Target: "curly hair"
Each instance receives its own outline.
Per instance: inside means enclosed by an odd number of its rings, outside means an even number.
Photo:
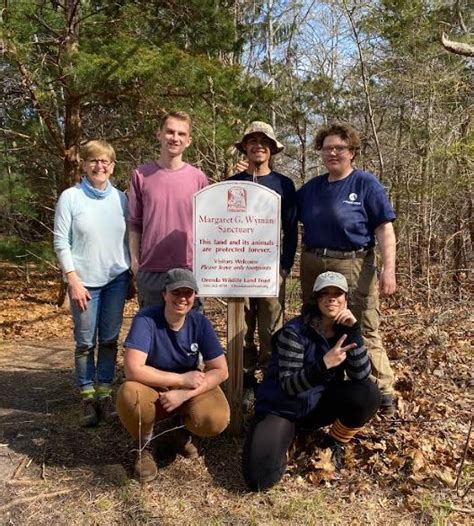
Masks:
[[[359,133],[355,128],[348,124],[344,123],[334,122],[321,128],[316,135],[314,143],[317,151],[322,149],[325,138],[332,135],[338,136],[347,143],[350,150],[357,154],[361,146],[361,138]]]

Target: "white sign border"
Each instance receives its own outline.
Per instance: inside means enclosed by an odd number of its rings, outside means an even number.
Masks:
[[[199,293],[199,296],[208,297],[219,297],[234,298],[249,297],[262,298],[279,297],[280,281],[281,240],[281,195],[275,191],[263,185],[251,181],[231,180],[225,180],[205,187],[194,194],[193,199],[193,269],[196,269],[197,257],[196,215],[196,201],[199,195],[209,190],[209,188],[217,185],[228,186],[235,186],[241,184],[258,187],[260,190],[264,190],[278,197],[277,214],[277,262],[275,272],[276,295],[260,294],[243,295],[241,294],[228,294],[224,296],[219,293],[207,293],[203,294]]]

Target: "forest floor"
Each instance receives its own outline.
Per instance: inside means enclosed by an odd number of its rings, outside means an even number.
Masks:
[[[161,462],[158,479],[143,487],[131,478],[133,459],[127,434],[119,423],[87,430],[79,426],[79,405],[73,382],[73,347],[70,315],[54,305],[58,280],[55,273],[32,269],[27,283],[22,268],[1,262],[0,329],[0,491],[0,524],[164,524],[233,524],[378,524],[383,525],[440,524],[473,524],[474,516],[472,433],[468,442],[473,413],[472,303],[439,298],[428,308],[405,290],[383,304],[383,323],[386,346],[397,376],[397,414],[387,421],[376,417],[347,451],[345,468],[336,474],[329,470],[323,453],[313,448],[311,437],[294,449],[287,474],[280,485],[265,493],[247,493],[241,473],[240,460],[243,439],[224,436],[200,442],[201,457],[196,461],[178,457],[172,462]],[[217,300],[206,300],[206,310],[224,344],[226,307]],[[291,280],[287,289],[289,304],[287,318],[297,311],[297,280]],[[137,307],[135,301],[127,303],[122,340]],[[123,377],[121,350],[117,384]]]

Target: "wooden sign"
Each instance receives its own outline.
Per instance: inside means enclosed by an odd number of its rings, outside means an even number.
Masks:
[[[206,187],[194,196],[194,273],[202,296],[239,297],[277,297],[279,290],[280,228],[280,214],[281,198],[277,193],[261,185],[251,182],[227,181]]]
[[[261,185],[251,182],[225,181],[205,188],[194,195],[194,272],[201,296],[219,296],[228,298],[228,316],[227,345],[229,372],[227,395],[231,411],[230,433],[237,435],[242,432],[243,348],[245,327],[244,320],[244,297],[277,297],[279,292],[280,224],[281,197],[275,192]]]

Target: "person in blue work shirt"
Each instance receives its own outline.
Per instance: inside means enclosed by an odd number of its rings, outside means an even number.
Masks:
[[[122,423],[137,443],[135,449],[138,453],[134,468],[135,477],[143,483],[152,481],[159,474],[154,458],[152,437],[155,423],[175,416],[182,418],[185,428],[176,438],[176,451],[188,458],[198,457],[198,450],[192,442],[191,433],[201,437],[212,437],[218,435],[227,427],[230,417],[230,409],[224,394],[219,386],[229,376],[223,349],[209,320],[201,313],[192,309],[198,289],[193,273],[186,269],[175,268],[168,271],[164,276],[162,293],[164,304],[145,308],[136,315],[124,344],[126,351],[124,359],[126,382],[122,384],[117,395],[117,410]]]
[[[347,278],[351,292],[349,299],[350,308],[361,324],[363,336],[368,349],[372,365],[372,374],[382,392],[381,413],[388,415],[393,414],[393,390],[394,376],[380,335],[379,292],[386,295],[394,294],[396,288],[395,267],[396,242],[393,224],[395,214],[382,185],[375,176],[354,167],[353,162],[360,148],[361,141],[358,133],[351,125],[335,123],[322,128],[316,136],[315,144],[329,173],[311,179],[297,192],[298,216],[304,228],[301,262],[301,284],[304,304],[311,299],[312,285],[319,274],[328,271],[340,272]],[[378,279],[375,264],[375,246],[377,242],[382,258],[382,269]]]
[[[247,373],[245,379],[248,382],[257,367],[266,369],[271,353],[271,336],[282,327],[285,296],[285,279],[293,266],[297,243],[297,221],[295,185],[291,179],[271,169],[270,162],[272,157],[283,151],[284,147],[276,138],[273,128],[269,124],[259,121],[254,121],[247,127],[241,140],[234,145],[240,152],[245,154],[248,160],[248,167],[243,171],[233,176],[228,180],[255,182],[273,190],[281,196],[281,221],[283,237],[280,264],[281,285],[279,298],[246,298],[245,307],[246,330],[244,352],[244,368]],[[260,343],[258,352],[254,340],[255,330],[257,326]]]

